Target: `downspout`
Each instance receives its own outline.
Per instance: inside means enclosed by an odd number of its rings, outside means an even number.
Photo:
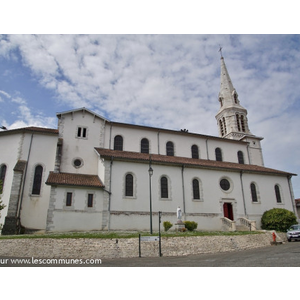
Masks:
[[[183,199],[183,211],[184,215],[186,213],[185,202],[185,192],[184,177],[184,170],[185,166],[183,164],[181,170],[182,181],[182,185]]]
[[[157,134],[157,138],[158,148],[158,154],[160,154],[160,147],[159,136],[160,132],[158,130]]]
[[[24,192],[26,179],[28,166],[29,162],[30,155],[32,146],[33,136],[34,134],[32,133],[28,152],[27,161],[25,167],[23,180],[22,178],[22,188],[20,198],[17,215],[17,219],[19,220],[19,224],[18,233],[20,233],[21,225],[21,221],[20,214],[22,206]]]
[[[207,156],[207,160],[209,160],[209,156],[208,147],[208,139],[206,139],[206,148]]]
[[[249,164],[251,164],[250,154],[249,149],[249,141],[247,144],[247,151]]]
[[[243,180],[242,175],[243,175],[243,171],[241,169],[240,174],[240,179],[241,183],[242,195],[244,207],[244,213],[246,218],[248,218],[246,208],[245,197],[243,184]]]
[[[292,203],[293,210],[297,218],[297,216],[299,217],[296,219],[299,219],[300,217],[297,213],[297,211],[295,207],[294,195],[293,193],[291,180],[292,176],[290,175],[287,176],[287,177],[289,189]]]
[[[109,149],[112,149],[111,146],[112,130],[112,123],[110,126],[110,131],[109,144]]]
[[[110,165],[110,173],[109,184],[109,188],[108,195],[109,193],[108,208],[108,232],[110,229],[110,217],[111,201],[111,196],[112,192],[111,194],[112,187],[111,189],[112,181],[112,173],[113,159],[114,159],[112,155]]]
[[[103,141],[102,148],[105,148],[105,144],[106,130],[106,123],[107,123],[105,119],[104,119],[103,134]],[[100,144],[99,142],[101,148],[101,138],[100,140]]]

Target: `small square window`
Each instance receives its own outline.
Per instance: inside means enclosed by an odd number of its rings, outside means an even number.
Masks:
[[[86,138],[87,136],[87,128],[85,127],[78,127],[77,130],[77,138]]]

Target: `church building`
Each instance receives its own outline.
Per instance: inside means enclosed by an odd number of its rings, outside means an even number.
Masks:
[[[183,220],[198,222],[198,230],[236,230],[240,225],[252,230],[260,229],[262,213],[273,208],[284,208],[291,211],[297,215],[291,179],[294,174],[265,167],[261,145],[262,137],[256,136],[250,131],[246,110],[241,104],[239,96],[232,83],[223,58],[221,56],[221,83],[218,98],[220,108],[216,115],[219,137],[210,136],[181,130],[173,130],[128,124],[110,121],[88,109],[83,108],[57,113],[58,129],[30,127],[0,131],[0,178],[3,182],[1,198],[5,205],[0,221],[3,225],[2,235],[42,230],[47,232],[109,230],[158,230],[158,212],[162,212],[162,221],[169,221],[174,224],[177,219],[176,215],[177,207],[181,208]]]

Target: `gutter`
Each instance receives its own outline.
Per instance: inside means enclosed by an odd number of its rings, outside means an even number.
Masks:
[[[298,215],[298,217],[297,220],[300,218],[297,213],[297,210],[295,206],[296,206],[294,199],[295,199],[294,196],[293,192],[291,179],[292,177],[293,176],[289,175],[287,177],[289,189],[290,194],[291,198],[292,205],[294,213],[296,216],[297,218]]]
[[[183,211],[184,215],[186,213],[185,202],[185,192],[184,177],[184,173],[185,165],[182,165],[181,172],[182,179],[182,183],[183,199]]]
[[[244,209],[244,213],[246,218],[248,218],[246,208],[245,197],[243,184],[243,180],[242,175],[243,175],[243,171],[240,171],[240,178],[241,184],[242,194]]]

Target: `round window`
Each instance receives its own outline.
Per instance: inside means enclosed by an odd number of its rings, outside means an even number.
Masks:
[[[82,160],[80,159],[75,159],[73,162],[73,163],[76,169],[77,168],[78,168],[82,166],[83,164]]]
[[[228,191],[230,188],[230,183],[227,179],[223,179],[220,181],[220,185],[221,187],[224,191]]]

